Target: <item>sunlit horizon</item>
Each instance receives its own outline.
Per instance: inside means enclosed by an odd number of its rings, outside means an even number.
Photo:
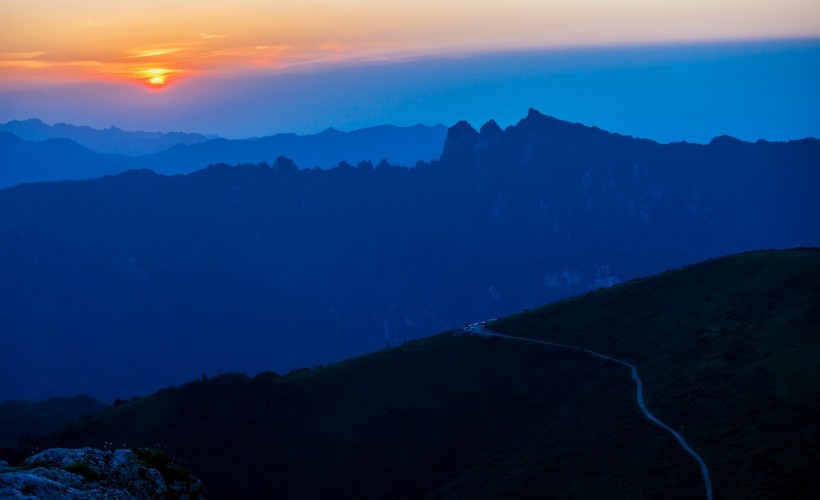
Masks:
[[[355,0],[308,4],[255,0],[103,2],[99,0],[5,0],[0,10],[0,121],[37,117],[45,121],[137,130],[181,130],[241,138],[284,132],[314,133],[331,126],[344,131],[376,125],[451,124],[464,119],[477,126],[491,118],[503,125],[513,125],[531,107],[554,116],[654,140],[706,142],[716,135],[727,134],[750,140],[781,140],[820,135],[820,68],[820,9],[813,0],[672,0],[664,2],[645,0],[550,0],[469,1],[396,3]]]
[[[164,67],[175,75],[162,85],[195,74],[231,74],[249,71],[275,71],[312,65],[373,61],[399,61],[409,58],[519,50],[538,50],[572,47],[609,46],[820,37],[820,9],[809,0],[760,1],[719,0],[710,2],[677,0],[660,3],[647,0],[626,0],[615,5],[601,0],[557,0],[542,2],[515,0],[504,2],[458,0],[446,3],[423,0],[411,4],[357,0],[301,5],[253,0],[197,2],[186,0],[167,2],[149,0],[125,6],[97,0],[6,0],[2,8],[4,20],[0,58],[0,85],[9,86],[16,82],[64,83],[83,81],[114,81],[144,84],[143,70]]]

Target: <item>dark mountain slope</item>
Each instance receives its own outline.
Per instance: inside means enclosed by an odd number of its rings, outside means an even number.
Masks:
[[[735,498],[808,498],[820,483],[812,476],[816,463],[811,451],[820,444],[820,362],[820,252],[815,249],[747,254],[714,260],[606,290],[493,323],[492,328],[506,333],[570,343],[624,358],[640,367],[647,393],[659,395],[649,400],[659,416],[675,429],[681,428],[712,468],[716,499],[725,491]]]
[[[670,248],[700,248],[699,252],[712,253],[717,246],[730,252],[742,250],[741,240],[750,248],[767,246],[766,240],[795,237],[794,229],[804,224],[812,230],[803,234],[807,241],[820,231],[820,220],[816,195],[820,185],[820,141],[810,139],[780,143],[747,143],[726,137],[717,138],[707,145],[680,143],[665,145],[561,121],[530,109],[529,115],[517,125],[502,132],[493,121],[485,125],[478,134],[464,122],[454,126],[442,156],[442,162],[465,174],[476,176],[479,195],[493,200],[488,208],[499,225],[526,227],[534,234],[552,230],[555,238],[545,238],[544,252],[554,252],[560,248],[579,251],[604,241],[612,247],[625,249],[645,238],[649,226],[655,238],[666,240]],[[758,222],[754,230],[745,224],[753,211]]]
[[[439,497],[700,498],[704,492],[698,468],[672,437],[645,419],[635,404],[635,388],[625,367],[577,352],[510,341],[447,333],[333,365],[280,377],[225,375],[188,384],[114,407],[101,415],[80,421],[39,446],[102,446],[106,441],[136,446],[161,444],[202,478],[212,499],[242,496],[309,497]],[[738,254],[613,287],[490,323],[490,327],[503,333],[575,344],[626,359],[639,367],[650,410],[684,435],[710,467],[716,498],[812,498],[820,483],[815,473],[815,451],[820,443],[820,408],[818,404],[820,344],[820,249]]]
[[[697,260],[743,250],[820,243],[820,140],[752,144],[721,138],[708,145],[662,145],[555,120],[533,111],[517,125],[502,131],[491,122],[477,132],[462,122],[449,130],[442,160],[404,169],[384,163],[301,170],[284,158],[272,165],[215,166],[184,176],[162,176],[143,170],[91,181],[23,185],[0,191],[0,322],[7,333],[0,341],[0,400],[89,393],[104,400],[141,394],[209,372],[279,370],[319,364],[426,335],[482,317],[497,316]],[[79,371],[71,357],[60,352],[90,353],[89,362]],[[94,375],[115,366],[117,374],[98,387]],[[183,360],[176,349],[157,350],[154,340],[185,347]],[[200,333],[227,355],[209,355]],[[30,363],[43,369],[21,376]]]
[[[187,380],[193,376],[229,370],[257,373],[272,366],[290,368],[304,366],[310,359],[337,360],[373,349],[372,343],[366,343],[349,324],[324,305],[313,299],[278,290],[275,284],[263,284],[193,259],[189,268],[180,269],[133,254],[135,242],[113,234],[111,239],[85,233],[79,239],[61,234],[44,235],[35,229],[27,229],[16,248],[4,247],[7,265],[2,267],[3,284],[0,293],[4,335],[0,336],[0,394],[37,399],[74,393],[83,386],[107,402]],[[108,215],[128,226],[129,215],[121,212]],[[95,199],[82,196],[91,212]],[[101,212],[97,212],[101,225],[110,220]],[[70,234],[71,224],[64,228]]]

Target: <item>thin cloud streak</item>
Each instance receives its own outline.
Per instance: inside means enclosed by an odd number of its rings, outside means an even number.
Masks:
[[[225,37],[198,37],[186,44],[129,48],[119,53],[101,53],[93,55],[94,65],[88,64],[88,60],[65,60],[67,55],[43,52],[13,53],[0,53],[0,67],[4,70],[0,79],[0,89],[4,80],[20,80],[78,82],[99,80],[101,76],[121,76],[123,81],[142,81],[142,70],[148,67],[170,68],[178,75],[199,73],[222,74],[240,74],[303,68],[307,66],[348,62],[381,61],[406,57],[400,54],[380,53],[335,42],[328,42],[307,46],[278,44],[274,45],[237,45],[226,42]]]
[[[556,47],[732,39],[790,38],[820,35],[820,20],[814,0],[691,0],[671,0],[661,3],[649,0],[624,0],[616,6],[605,0],[512,0],[502,3],[485,0],[419,1],[400,4],[360,0],[331,3],[294,4],[290,2],[249,0],[175,1],[146,0],[126,6],[99,0],[4,0],[4,15],[8,25],[0,37],[1,46],[13,53],[47,52],[32,64],[33,57],[4,58],[20,62],[0,67],[0,81],[93,81],[101,76],[123,75],[123,81],[140,82],[132,76],[137,66],[167,67],[182,73],[224,74],[295,69],[316,65],[349,62],[402,60],[407,58]],[[80,71],[64,63],[94,60],[111,67],[103,71]],[[128,69],[128,56],[145,60]]]

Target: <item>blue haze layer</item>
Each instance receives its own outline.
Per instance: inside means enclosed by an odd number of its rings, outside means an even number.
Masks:
[[[493,117],[502,127],[513,124],[532,107],[565,120],[593,125],[615,132],[667,142],[684,141],[704,143],[718,135],[731,135],[744,140],[786,140],[820,135],[820,40],[804,40],[570,49],[455,56],[319,68],[273,74],[200,79],[173,86],[163,93],[147,94],[143,89],[99,86],[30,87],[23,90],[0,92],[0,122],[36,116],[48,122],[64,121],[102,127],[113,125],[132,130],[179,130],[218,134],[230,138],[243,138],[283,132],[314,133],[331,126],[344,131],[388,123],[403,126],[419,123],[451,125],[463,119],[478,127]]]

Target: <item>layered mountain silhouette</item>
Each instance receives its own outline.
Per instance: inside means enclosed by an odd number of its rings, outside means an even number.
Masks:
[[[27,182],[50,181],[91,178],[120,173],[133,168],[132,157],[97,153],[68,139],[50,139],[42,141],[30,141],[24,140],[9,132],[0,131],[0,189]]]
[[[635,386],[627,367],[582,352],[498,338],[480,338],[457,330],[337,364],[281,376],[268,372],[252,378],[235,374],[203,379],[118,405],[97,416],[78,421],[57,435],[0,455],[14,461],[27,457],[33,447],[101,447],[113,441],[130,447],[160,446],[202,479],[209,497],[358,498],[468,497],[473,498],[705,498],[704,483],[698,465],[669,433],[652,423],[637,408]],[[734,255],[619,285],[492,322],[487,326],[503,334],[573,345],[630,361],[641,375],[646,404],[657,417],[682,434],[703,459],[712,477],[715,498],[814,498],[820,484],[816,469],[816,450],[820,444],[820,415],[818,407],[820,340],[820,252],[816,248]]]
[[[361,161],[379,162],[383,160],[395,165],[413,166],[419,161],[428,161],[439,158],[448,129],[442,125],[432,126],[417,125],[410,127],[399,127],[391,125],[385,125],[344,132],[330,128],[313,135],[280,134],[256,139],[238,140],[219,139],[193,145],[179,145],[162,152],[141,159],[138,165],[164,174],[187,173],[218,163],[236,164],[270,162],[280,156],[288,157],[302,168],[331,168],[343,161],[355,164]]]
[[[125,131],[113,126],[102,130],[89,127],[60,123],[49,125],[38,119],[14,120],[0,125],[0,131],[9,132],[24,140],[33,141],[44,141],[52,139],[68,139],[84,147],[99,153],[138,156],[157,153],[179,144],[195,144],[217,138],[216,136],[191,133],[174,132],[168,133],[157,132]]]
[[[281,156],[286,156],[305,168],[331,168],[341,162],[384,161],[411,167],[419,160],[428,161],[439,157],[447,132],[447,127],[417,125],[412,127],[380,126],[345,132],[329,129],[314,135],[281,134],[255,139],[235,140],[207,137],[199,134],[127,132],[114,128],[99,130],[62,124],[48,126],[37,120],[11,122],[0,126],[0,189],[26,182],[87,179],[123,172],[130,169],[147,168],[162,174],[185,174],[219,163],[236,164],[270,162]]]
[[[561,121],[532,111],[520,123],[503,131],[492,121],[477,131],[464,122],[451,127],[439,161],[421,162],[412,168],[365,162],[326,170],[302,169],[283,157],[271,165],[216,165],[188,175],[165,177],[144,169],[90,181],[29,184],[0,191],[0,321],[5,330],[0,348],[0,400],[51,397],[85,392],[107,401],[142,394],[201,375],[232,371],[288,370],[342,359],[479,319],[494,317],[702,259],[750,249],[820,245],[820,141],[809,139],[784,143],[746,143],[723,136],[706,145],[660,144]]]

